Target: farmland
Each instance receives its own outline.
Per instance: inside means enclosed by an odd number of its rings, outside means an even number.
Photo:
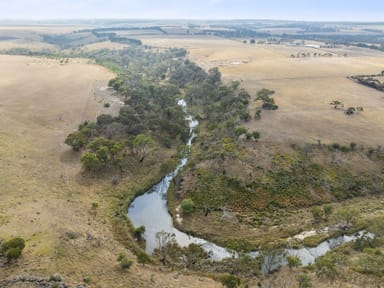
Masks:
[[[370,257],[379,264],[382,259],[382,234],[361,248],[351,243],[328,254],[324,261],[335,261],[340,265],[332,282],[321,276],[317,264],[308,268],[284,268],[271,276],[259,274],[258,258],[253,262],[242,258],[213,263],[199,254],[192,264],[181,262],[177,246],[167,263],[157,254],[144,261],[139,259],[144,246],[126,216],[129,203],[173,168],[183,153],[189,156],[188,164],[172,182],[168,195],[168,207],[177,228],[238,251],[280,249],[292,239],[302,239],[291,245],[316,245],[327,238],[364,229],[382,232],[379,224],[383,216],[383,193],[384,93],[362,84],[350,77],[357,75],[376,75],[374,79],[382,81],[384,55],[376,38],[383,33],[381,24],[372,25],[336,24],[337,28],[329,30],[329,24],[319,27],[281,23],[282,27],[268,22],[258,27],[233,21],[177,23],[157,21],[100,22],[75,22],[70,25],[0,26],[0,198],[0,240],[20,236],[26,240],[26,247],[21,258],[12,265],[0,264],[0,274],[10,281],[23,274],[49,278],[58,272],[66,284],[75,286],[84,282],[91,287],[221,287],[222,275],[233,273],[248,287],[282,287],[289,281],[295,288],[299,275],[308,274],[316,287],[340,287],[344,285],[373,287],[381,281],[382,272],[363,262]],[[112,165],[85,166],[82,155],[92,154],[93,133],[106,138],[105,143],[118,143],[122,160],[109,155]],[[183,119],[174,99],[185,98],[191,113],[200,123],[190,152],[183,145]],[[88,142],[78,149],[72,149],[64,143],[70,133],[81,133],[84,127],[91,130]],[[155,141],[148,153],[143,148],[141,157],[133,139],[146,133]],[[359,219],[343,226],[340,216],[346,210],[359,212]],[[129,270],[122,270],[116,259],[122,253],[132,260]],[[273,97],[273,109],[266,109],[261,100],[260,91]],[[327,209],[328,204],[333,214],[314,217],[314,208]],[[189,213],[179,214],[184,200],[191,205]],[[99,114],[106,114],[107,124],[99,124]],[[350,42],[340,43],[338,37]],[[187,265],[193,267],[184,273]],[[296,235],[312,235],[301,238]]]

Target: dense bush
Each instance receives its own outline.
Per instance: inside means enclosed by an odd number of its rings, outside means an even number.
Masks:
[[[303,273],[298,275],[297,279],[299,286],[299,288],[311,288],[312,286],[312,282],[310,276],[307,274]]]
[[[130,260],[122,253],[118,255],[117,260],[119,263],[122,269],[126,270],[130,268],[133,263],[134,262]]]
[[[22,252],[25,247],[25,240],[21,238],[17,237],[7,241],[1,244],[0,249],[0,254],[4,255],[9,263],[11,260],[17,259],[21,256]]]
[[[184,199],[181,203],[181,209],[183,213],[183,214],[188,215],[186,214],[191,214],[194,210],[194,203],[192,199],[188,198],[186,199]]]
[[[224,287],[225,286],[227,288],[235,288],[239,286],[241,282],[239,278],[233,275],[223,275],[220,280]]]

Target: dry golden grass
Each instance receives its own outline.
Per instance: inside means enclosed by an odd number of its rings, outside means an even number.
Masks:
[[[28,49],[35,51],[43,49],[49,49],[53,50],[57,48],[53,45],[47,43],[43,43],[38,41],[33,40],[29,41],[21,40],[14,40],[12,41],[0,41],[0,50],[7,50],[15,48],[19,48]]]
[[[79,155],[74,153],[63,143],[67,134],[75,129],[79,123],[87,119],[94,119],[103,109],[103,102],[98,101],[99,88],[103,87],[113,75],[101,67],[87,64],[82,60],[71,60],[69,64],[61,65],[58,61],[15,56],[0,56],[0,218],[0,238],[5,239],[17,236],[26,238],[26,247],[18,264],[0,270],[0,279],[12,278],[18,275],[48,276],[57,273],[61,274],[67,284],[81,284],[83,277],[88,276],[93,280],[89,287],[219,287],[213,280],[199,279],[194,276],[175,275],[170,272],[160,273],[155,267],[143,267],[135,264],[128,272],[124,272],[117,266],[116,255],[125,251],[130,259],[136,258],[114,239],[109,221],[110,211],[108,191],[110,187],[110,179],[87,181],[80,173]],[[70,239],[68,232],[76,233],[78,238]],[[97,210],[92,212],[92,203],[99,203]],[[87,240],[87,234],[92,235],[93,240]]]
[[[56,49],[57,47],[53,45],[46,43],[41,42],[42,38],[41,35],[46,34],[56,34],[69,33],[75,30],[86,29],[87,27],[78,26],[70,25],[52,25],[30,26],[11,25],[5,26],[0,26],[0,36],[5,36],[12,37],[15,39],[4,41],[0,41],[0,50],[5,50],[13,48],[22,48],[34,50],[49,49]]]
[[[319,140],[324,143],[338,142],[345,145],[354,142],[368,146],[382,145],[384,141],[384,94],[373,89],[357,84],[345,77],[358,74],[375,74],[383,70],[384,56],[383,52],[352,47],[325,49],[337,55],[347,53],[347,57],[334,56],[324,57],[290,58],[290,54],[305,53],[322,53],[326,51],[308,47],[296,47],[281,45],[256,45],[244,44],[239,41],[211,38],[204,39],[186,38],[157,39],[148,37],[142,39],[144,43],[157,46],[167,46],[184,47],[188,49],[190,58],[205,68],[219,66],[225,80],[241,80],[243,86],[249,90],[254,99],[257,91],[263,88],[267,88],[276,91],[274,97],[279,109],[273,112],[263,111],[261,121],[252,120],[245,125],[248,129],[261,131],[262,141],[284,142],[288,141],[313,143]],[[342,111],[333,109],[329,104],[332,100],[339,100],[343,102],[346,108],[353,106],[364,106],[364,112],[348,117]],[[259,104],[251,100],[250,110],[252,117]]]

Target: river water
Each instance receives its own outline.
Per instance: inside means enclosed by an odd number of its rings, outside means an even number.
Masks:
[[[173,225],[172,218],[168,212],[167,205],[167,192],[171,181],[186,164],[187,162],[187,158],[182,158],[177,168],[171,173],[165,176],[159,183],[154,186],[143,195],[138,197],[133,201],[128,210],[128,216],[135,227],[141,226],[145,226],[145,231],[144,236],[146,240],[146,253],[151,254],[156,247],[158,247],[156,235],[157,232],[164,231],[175,235],[175,239],[180,246],[187,246],[192,243],[201,245],[205,250],[211,252],[211,259],[218,260],[233,256],[232,253],[226,249],[203,239],[191,236],[176,229]],[[195,136],[194,130],[199,123],[190,116],[187,112],[185,100],[179,100],[178,103],[183,109],[187,116],[186,117],[189,123],[190,135],[187,145],[190,147]]]
[[[129,207],[128,212],[128,216],[135,227],[145,226],[144,238],[146,239],[146,252],[151,255],[154,249],[158,247],[158,242],[156,237],[156,233],[163,231],[174,234],[176,242],[183,247],[187,246],[192,243],[200,245],[205,250],[210,253],[212,260],[220,260],[232,257],[236,257],[239,255],[234,251],[230,251],[213,243],[203,239],[191,236],[176,229],[173,225],[173,221],[171,216],[168,212],[167,203],[167,192],[171,181],[186,164],[188,159],[183,157],[180,162],[179,166],[171,173],[165,176],[159,183],[155,185],[144,194],[136,198]],[[326,240],[318,245],[317,247],[309,248],[304,247],[299,249],[287,249],[280,255],[263,255],[264,259],[262,270],[266,273],[279,267],[288,264],[284,255],[291,255],[300,258],[302,265],[305,266],[314,263],[316,258],[323,255],[330,250],[336,247],[362,237],[373,237],[373,234],[366,234],[362,231],[350,236],[346,235]],[[187,112],[186,102],[180,99],[178,103],[181,106],[186,114],[186,118],[189,123],[190,137],[186,145],[191,146],[193,138],[196,136],[194,130],[199,123],[191,116]],[[247,254],[251,257],[256,257],[260,255],[258,251]]]

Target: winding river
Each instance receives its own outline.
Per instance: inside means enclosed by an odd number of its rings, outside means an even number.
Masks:
[[[180,231],[174,227],[172,218],[168,212],[167,205],[167,192],[171,181],[186,164],[188,159],[187,158],[183,158],[177,168],[171,173],[167,175],[157,184],[141,196],[137,197],[131,204],[128,210],[128,216],[136,228],[137,226],[145,226],[146,252],[150,255],[156,247],[158,247],[156,235],[157,232],[164,231],[175,235],[175,239],[180,246],[187,246],[192,243],[201,245],[205,250],[210,252],[212,260],[220,260],[225,258],[232,257],[232,253],[226,249],[215,244],[200,238],[194,237]],[[187,143],[189,147],[192,145],[192,141],[195,136],[194,130],[198,123],[192,116],[187,113],[187,108],[185,100],[179,100],[178,103],[183,109],[186,114],[186,118],[189,123],[190,137]]]
[[[128,216],[135,227],[145,226],[146,252],[151,255],[154,249],[158,247],[156,232],[164,231],[175,235],[175,239],[179,245],[185,247],[192,243],[200,245],[205,250],[210,253],[212,260],[220,260],[232,257],[237,257],[237,253],[226,249],[206,240],[192,236],[180,231],[174,227],[172,218],[168,212],[167,205],[167,192],[171,181],[186,164],[188,159],[183,158],[177,168],[171,173],[165,176],[159,183],[155,185],[144,194],[136,198],[131,204],[128,210]],[[366,234],[362,231],[350,236],[342,236],[326,240],[314,248],[285,249],[285,252],[280,255],[268,256],[264,256],[264,261],[262,271],[266,273],[288,263],[284,255],[291,255],[300,258],[302,265],[305,266],[314,263],[315,259],[336,247],[362,237],[373,237],[373,234]],[[191,146],[193,138],[197,135],[193,132],[198,123],[188,112],[185,100],[179,100],[178,103],[183,109],[186,114],[186,118],[189,123],[190,137],[186,145]],[[259,252],[252,252],[248,254],[251,258],[259,256]]]

